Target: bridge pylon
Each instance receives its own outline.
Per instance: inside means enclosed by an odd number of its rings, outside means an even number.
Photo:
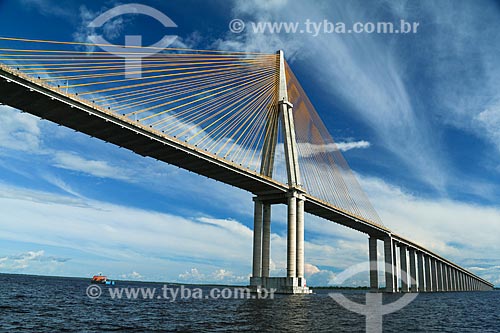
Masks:
[[[301,185],[297,144],[296,140],[293,113],[293,105],[288,101],[287,84],[283,51],[279,50],[277,54],[277,61],[278,79],[276,109],[280,123],[269,120],[266,125],[266,137],[264,142],[260,173],[265,176],[272,177],[275,154],[278,136],[278,126],[281,125],[283,136],[286,169],[289,189],[287,195],[259,194],[254,198],[255,209],[254,216],[253,270],[249,285],[258,293],[262,288],[268,289],[275,289],[277,293],[300,294],[313,292],[306,285],[306,280],[304,274],[304,216],[305,192]],[[287,277],[270,277],[270,243],[271,221],[271,204],[283,203],[287,205]]]

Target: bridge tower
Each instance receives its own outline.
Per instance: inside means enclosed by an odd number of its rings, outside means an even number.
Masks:
[[[304,274],[304,208],[305,200],[304,195],[305,191],[301,186],[297,144],[296,140],[293,113],[293,105],[288,101],[287,84],[283,51],[279,50],[277,54],[278,86],[276,112],[278,112],[279,124],[269,119],[266,125],[266,135],[263,147],[263,151],[260,171],[263,176],[272,177],[278,134],[278,127],[280,123],[283,135],[285,159],[289,191],[285,197],[281,194],[266,193],[258,194],[254,199],[254,232],[252,277],[250,279],[250,286],[259,293],[260,288],[275,289],[277,293],[309,293],[313,292],[306,286]],[[287,204],[287,277],[270,277],[270,244],[271,222],[271,204]]]

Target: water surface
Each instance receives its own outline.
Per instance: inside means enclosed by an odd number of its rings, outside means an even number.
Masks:
[[[361,315],[346,310],[328,296],[328,290],[318,290],[312,295],[276,295],[274,299],[186,299],[173,302],[163,299],[112,299],[104,285],[102,297],[92,300],[86,295],[89,279],[28,276],[0,274],[0,330],[7,332],[66,332],[75,331],[88,332],[125,331],[138,332],[220,332],[245,331],[253,332],[274,331],[301,332],[364,332],[366,319]],[[422,293],[408,306],[394,313],[384,316],[384,332],[500,332],[500,291],[485,292]],[[149,287],[161,290],[163,283],[119,282],[115,287]],[[365,303],[365,293],[360,291],[344,291],[344,295],[359,303]],[[393,301],[400,296],[384,295],[384,303]],[[208,287],[202,287],[204,292],[208,292]]]

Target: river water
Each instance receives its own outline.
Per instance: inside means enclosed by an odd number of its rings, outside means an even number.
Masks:
[[[191,286],[185,288],[184,297],[188,288],[192,293],[196,288],[203,292],[204,297],[181,298],[180,290],[175,301],[163,297],[163,284],[153,283],[118,281],[114,288],[149,288],[159,293],[151,298],[127,299],[123,293],[122,299],[112,298],[109,292],[110,286],[101,286],[102,296],[93,299],[88,296],[89,279],[48,277],[0,274],[0,331],[5,332],[69,332],[73,331],[94,332],[119,331],[144,332],[230,332],[234,331],[273,332],[365,332],[365,317],[345,309],[328,296],[329,290],[317,290],[311,295],[274,295],[274,299],[223,299],[221,294],[217,299],[207,296],[211,290],[208,286]],[[500,332],[500,291],[485,292],[464,292],[419,294],[414,301],[402,309],[383,317],[383,332]],[[358,303],[365,303],[365,291],[342,291],[345,296]],[[384,304],[394,302],[400,295],[384,295]]]

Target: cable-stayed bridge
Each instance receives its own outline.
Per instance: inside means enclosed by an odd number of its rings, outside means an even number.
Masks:
[[[375,211],[281,52],[273,54],[170,48],[132,47],[0,37],[0,102],[18,109],[136,152],[180,167],[254,193],[254,235],[252,276],[249,284],[254,288],[276,288],[283,293],[308,293],[304,272],[304,216],[306,212],[365,233],[369,236],[370,285],[373,290],[379,290],[379,268],[377,262],[377,242],[383,241],[385,284],[384,292],[490,290],[494,285],[463,268],[385,227]],[[270,253],[271,207],[276,204],[287,204],[287,277],[270,277]]]

